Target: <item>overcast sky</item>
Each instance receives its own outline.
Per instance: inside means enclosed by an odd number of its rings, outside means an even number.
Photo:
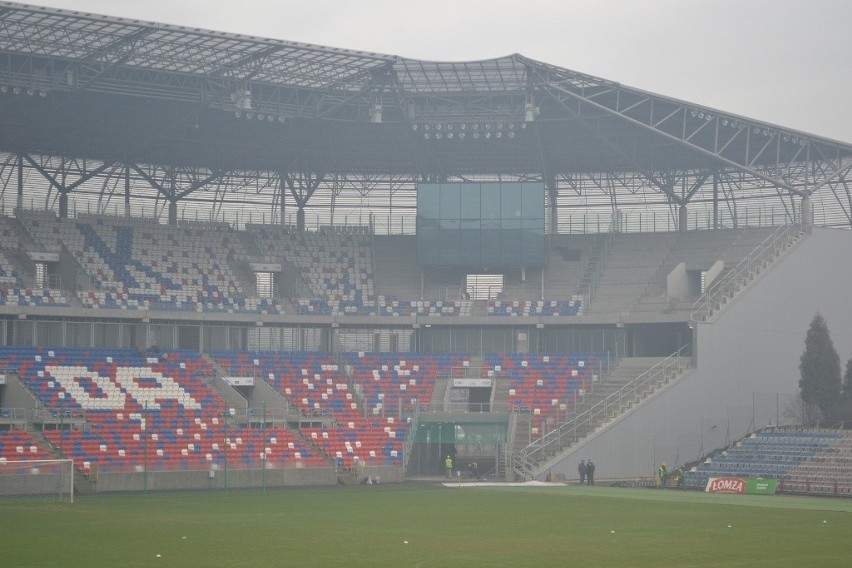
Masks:
[[[577,71],[592,74],[633,87],[850,143],[852,132],[852,0],[420,0],[30,0],[31,4],[237,33],[429,60],[458,61],[486,59],[515,53]]]

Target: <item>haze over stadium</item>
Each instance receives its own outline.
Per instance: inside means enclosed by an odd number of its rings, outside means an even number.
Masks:
[[[324,0],[309,2],[261,0],[245,0],[235,5],[188,0],[136,2],[132,0],[36,0],[31,4],[151,21],[435,61],[467,61],[489,59],[514,53],[653,92],[842,141],[852,140],[852,113],[846,112],[852,77],[847,70],[852,42],[844,24],[852,19],[852,4],[843,0],[749,0],[683,0],[618,0],[584,1],[532,0],[521,4],[507,0],[436,0],[428,3],[370,0],[355,2]]]
[[[45,8],[0,2],[0,254],[0,370],[4,458],[73,459],[75,489],[86,492],[348,484],[439,476],[573,482],[580,459],[594,459],[598,481],[647,484],[660,463],[690,464],[686,486],[697,490],[717,476],[744,477],[717,486],[746,489],[745,477],[777,479],[780,492],[852,495],[852,474],[824,466],[824,457],[852,445],[845,431],[818,429],[796,409],[797,367],[804,331],[816,312],[824,313],[844,362],[852,350],[852,308],[848,301],[852,251],[852,118],[847,109],[849,37],[839,26],[852,11],[846,3],[692,3],[674,2],[414,4],[246,3],[223,12],[209,3],[56,2]],[[25,475],[30,466],[15,465],[8,472],[15,491],[47,491]]]

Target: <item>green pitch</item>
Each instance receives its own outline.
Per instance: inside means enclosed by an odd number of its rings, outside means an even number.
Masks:
[[[438,485],[406,484],[392,485],[278,490],[257,492],[79,496],[73,505],[22,500],[0,503],[0,563],[7,567],[312,567],[540,567],[544,566],[617,567],[838,567],[852,564],[852,501],[816,498],[708,495],[703,493],[594,487],[482,488],[449,489]]]

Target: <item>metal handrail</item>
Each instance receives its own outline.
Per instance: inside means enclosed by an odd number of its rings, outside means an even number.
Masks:
[[[801,225],[794,224],[780,226],[735,266],[713,282],[702,295],[693,305],[691,315],[692,321],[704,321],[710,312],[713,305],[720,303],[722,299],[734,290],[740,282],[748,280],[749,276],[755,268],[762,264],[779,250],[779,243],[789,243],[801,230]]]
[[[523,476],[527,477],[539,467],[540,463],[536,458],[549,448],[559,443],[567,436],[575,437],[578,429],[584,426],[592,426],[601,418],[609,418],[613,409],[622,410],[626,402],[631,402],[644,395],[651,385],[660,383],[672,369],[679,367],[683,358],[689,354],[691,349],[690,345],[685,345],[676,352],[643,373],[588,409],[580,413],[570,420],[559,425],[553,430],[529,444],[513,457],[517,472]],[[524,470],[518,470],[517,463],[523,464]]]
[[[26,408],[14,407],[2,407],[0,410],[0,419],[11,420],[26,420],[28,417],[28,411]]]

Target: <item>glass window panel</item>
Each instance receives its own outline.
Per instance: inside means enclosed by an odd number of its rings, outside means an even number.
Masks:
[[[496,184],[481,184],[481,199],[480,208],[483,225],[501,219],[500,186]]]
[[[520,219],[522,216],[522,197],[521,184],[517,183],[504,183],[500,185],[502,204],[501,202],[502,212],[502,219]]]
[[[439,207],[440,203],[440,186],[436,184],[424,184],[417,187],[417,214],[418,218],[435,219],[439,217],[440,211]]]
[[[41,321],[37,323],[36,330],[36,343],[39,345],[62,345],[62,324],[59,322],[47,322]]]
[[[460,218],[460,184],[442,184],[440,191],[440,218],[443,220]]]
[[[175,329],[173,325],[165,325],[151,324],[149,328],[148,347],[155,348],[162,350],[172,350],[176,348],[174,335]]]
[[[223,351],[228,349],[228,328],[221,326],[216,326],[210,327],[206,326],[203,328],[204,346],[204,352],[217,351]]]
[[[516,230],[504,230],[501,233],[502,252],[501,261],[501,265],[517,265],[522,264],[521,257],[521,236],[522,232],[520,229]]]
[[[534,266],[543,264],[544,258],[544,231],[536,229],[531,230],[527,229],[522,232],[522,255],[523,263],[528,266]]]
[[[544,186],[541,184],[534,184],[526,183],[522,184],[522,205],[523,217],[526,219],[543,219],[545,210],[544,203]]]
[[[459,264],[460,255],[459,244],[459,235],[460,231],[458,229],[454,230],[441,231],[438,244],[437,255],[440,260],[438,264],[450,266]]]
[[[91,347],[91,342],[92,324],[88,322],[70,322],[66,324],[66,335],[67,345],[70,347]]]
[[[460,187],[460,219],[472,219],[479,220],[481,214],[480,209],[481,184],[465,184]]]
[[[95,323],[93,327],[94,339],[94,346],[99,347],[120,347],[120,324],[116,323]]]
[[[10,343],[17,346],[30,346],[34,345],[34,321],[19,320],[14,321],[13,333],[13,337]]]
[[[458,243],[459,249],[459,262],[465,265],[479,265],[481,251],[480,232],[477,228],[472,230],[463,230],[459,231],[460,238]]]

